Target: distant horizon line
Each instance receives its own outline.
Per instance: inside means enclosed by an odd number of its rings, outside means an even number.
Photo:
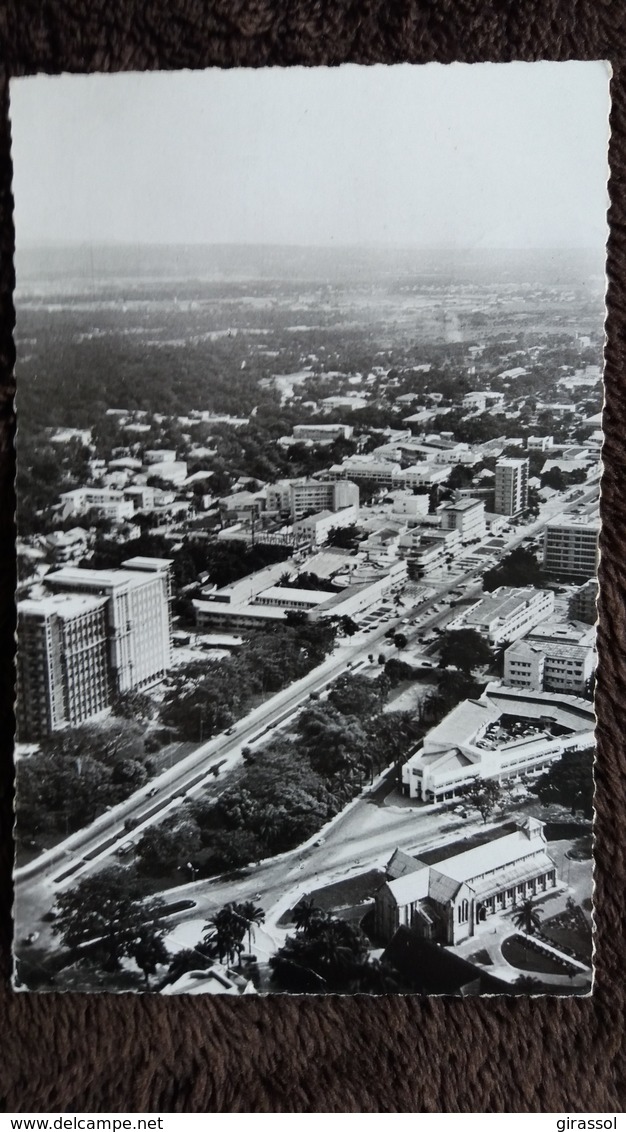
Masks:
[[[291,243],[271,241],[244,241],[238,242],[200,241],[196,242],[180,241],[137,241],[100,239],[96,240],[58,239],[27,239],[15,242],[15,251],[69,248],[76,250],[94,248],[184,248],[188,249],[209,248],[229,249],[266,248],[285,250],[389,251],[450,252],[462,253],[473,252],[589,252],[599,254],[605,252],[605,246],[561,244],[551,245],[487,245],[478,247],[474,245],[389,243]]]

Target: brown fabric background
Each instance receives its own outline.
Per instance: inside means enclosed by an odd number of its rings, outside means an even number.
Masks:
[[[166,999],[139,996],[15,995],[8,988],[10,941],[10,795],[5,791],[2,813],[2,947],[0,1103],[7,1111],[304,1112],[621,1112],[626,1093],[624,1037],[625,905],[624,825],[626,816],[623,737],[626,732],[626,670],[623,554],[626,550],[626,365],[626,7],[622,0],[185,0],[0,0],[0,546],[0,732],[5,782],[10,782],[13,623],[12,496],[12,199],[6,79],[34,72],[266,65],[538,59],[605,58],[613,62],[608,342],[606,360],[606,432],[603,519],[601,662],[598,697],[597,833],[597,978],[593,997],[584,1000],[364,998]]]

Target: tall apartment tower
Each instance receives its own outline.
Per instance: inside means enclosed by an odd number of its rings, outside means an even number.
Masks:
[[[18,603],[17,704],[17,731],[19,740],[39,740],[66,726],[76,726],[105,710],[111,701],[107,649],[106,598],[68,593],[51,595],[41,600],[25,600]]]
[[[87,593],[105,598],[108,639],[108,659],[113,689],[119,693],[149,686],[164,676],[171,664],[170,560],[142,559],[140,567],[136,560],[130,560],[123,569],[99,570],[65,567],[45,577],[45,585],[55,592]]]
[[[529,460],[525,458],[502,457],[496,461],[495,478],[495,512],[502,515],[515,516],[525,511],[528,505],[528,488]]]
[[[581,580],[595,578],[598,564],[600,523],[597,517],[581,518],[571,517],[564,515],[550,520],[546,526],[544,534],[544,554],[543,563],[545,571],[554,576]]]

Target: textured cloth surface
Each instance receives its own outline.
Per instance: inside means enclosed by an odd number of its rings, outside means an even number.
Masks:
[[[622,1111],[625,1097],[626,1053],[623,1047],[625,944],[624,887],[626,680],[624,588],[626,465],[626,195],[626,9],[620,0],[269,0],[5,0],[0,6],[2,105],[0,109],[0,516],[3,551],[0,562],[0,728],[5,782],[9,781],[12,725],[13,578],[12,419],[12,201],[6,82],[11,75],[36,72],[358,62],[605,58],[613,62],[608,337],[606,373],[606,431],[601,579],[603,588],[599,678],[596,853],[597,977],[593,997],[584,1000],[514,999],[427,1000],[416,998],[239,999],[13,994],[8,988],[10,944],[10,799],[5,792],[2,814],[2,975],[3,1053],[0,1062],[0,1104],[10,1111],[401,1112]]]

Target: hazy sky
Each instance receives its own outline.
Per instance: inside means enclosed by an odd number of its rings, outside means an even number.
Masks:
[[[22,78],[10,83],[17,244],[45,241],[193,243],[394,244],[439,247],[603,247],[606,238],[608,70],[602,62],[535,63],[275,69]]]

